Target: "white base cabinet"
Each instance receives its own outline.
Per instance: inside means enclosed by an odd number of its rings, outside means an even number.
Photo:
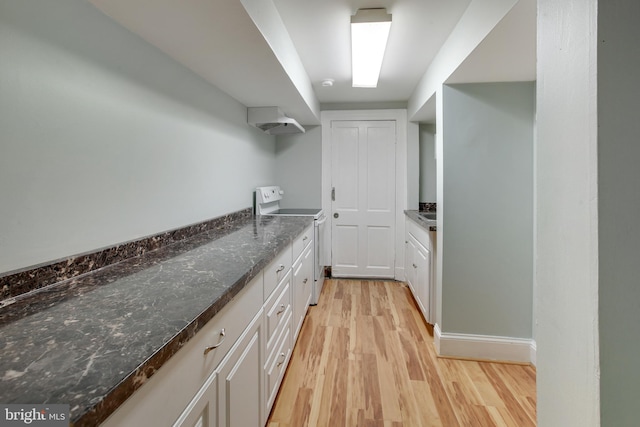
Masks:
[[[262,368],[264,375],[264,390],[265,400],[264,405],[265,421],[275,400],[285,370],[291,356],[292,344],[290,332],[292,321],[292,274],[290,270],[285,277],[276,288],[265,304],[266,343],[266,353]]]
[[[152,377],[111,415],[102,425],[108,427],[134,426],[213,427],[257,427],[265,425],[290,359],[293,347],[311,300],[313,279],[313,226],[310,226],[302,235],[286,248],[200,331]],[[205,349],[211,346],[216,347],[205,353]]]
[[[405,248],[405,274],[407,282],[419,307],[426,321],[430,323],[434,323],[431,317],[431,290],[432,276],[431,259],[432,261],[431,240],[427,231],[407,218],[406,225]]]
[[[259,426],[263,422],[261,394],[262,373],[260,367],[262,356],[261,345],[263,325],[261,310],[218,367],[206,381],[182,414],[172,427],[215,427],[243,425],[250,426]]]
[[[293,265],[293,322],[294,340],[296,339],[301,329],[304,319],[312,298],[313,282],[313,262],[313,245],[310,241],[300,256]]]
[[[256,317],[248,329],[229,353],[218,369],[218,390],[217,394],[218,416],[218,423],[214,426],[221,427],[248,426],[259,426],[265,424],[266,418],[263,414],[263,396],[262,390],[263,374],[262,366],[263,356],[263,324],[261,311]]]
[[[291,323],[292,317],[289,311],[284,328],[275,347],[267,359],[264,368],[265,372],[266,402],[265,410],[267,417],[274,403],[287,366],[291,356],[292,350]]]

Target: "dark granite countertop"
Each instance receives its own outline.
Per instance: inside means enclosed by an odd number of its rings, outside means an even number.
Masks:
[[[437,231],[436,225],[437,225],[436,220],[432,220],[428,219],[421,215],[421,214],[426,212],[415,210],[405,210],[405,215],[421,226],[428,231]],[[429,213],[435,213],[434,211]]]
[[[0,403],[69,403],[72,423],[77,426],[96,425],[103,421],[210,320],[283,249],[313,222],[309,217],[248,217],[224,233],[210,231],[98,270],[6,301],[0,308]]]

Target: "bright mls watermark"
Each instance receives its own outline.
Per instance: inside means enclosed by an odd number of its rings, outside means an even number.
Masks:
[[[0,427],[28,426],[47,427],[67,427],[69,424],[69,405],[65,404],[0,404]]]

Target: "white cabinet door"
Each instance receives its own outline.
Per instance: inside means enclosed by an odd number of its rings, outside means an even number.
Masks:
[[[223,361],[218,369],[218,427],[255,426],[262,426],[266,420],[263,411],[263,347],[263,316],[262,309],[254,319],[249,327]]]
[[[414,295],[416,294],[415,286],[416,276],[416,270],[417,266],[415,262],[415,257],[416,247],[415,242],[411,235],[407,233],[406,239],[405,258],[405,270],[406,280],[411,290]]]
[[[215,371],[207,380],[203,386],[190,403],[182,414],[174,424],[173,427],[214,427],[217,422],[217,418],[216,407],[217,409],[218,375]]]
[[[292,288],[293,296],[293,329],[294,333],[293,337],[294,343],[300,330],[312,297],[313,277],[313,245],[309,244],[303,251],[302,255],[296,262],[293,269],[293,284]]]
[[[414,262],[416,266],[415,283],[415,292],[417,295],[418,303],[426,320],[429,321],[430,317],[430,280],[431,276],[430,269],[430,264],[431,256],[429,251],[419,243],[415,246],[414,257]]]
[[[431,323],[431,279],[432,275],[431,268],[431,262],[430,241],[427,232],[407,220],[405,260],[405,272],[406,280],[419,307],[426,321]]]

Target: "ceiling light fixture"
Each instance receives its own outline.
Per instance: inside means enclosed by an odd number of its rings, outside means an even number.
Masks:
[[[376,88],[383,59],[391,24],[391,14],[387,14],[386,9],[382,8],[377,8],[373,9],[360,9],[351,18],[352,64],[352,86],[357,87]]]

